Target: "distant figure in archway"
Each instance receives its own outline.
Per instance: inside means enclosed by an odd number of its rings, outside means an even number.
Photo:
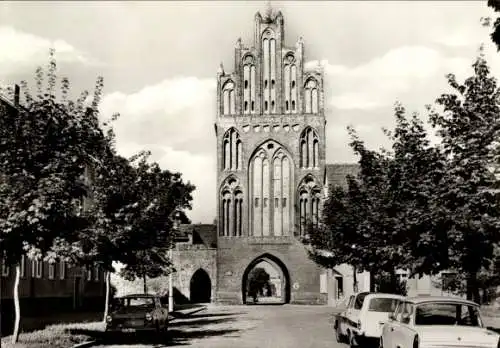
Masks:
[[[278,304],[289,303],[290,299],[290,280],[288,272],[285,265],[277,258],[269,254],[263,254],[252,261],[247,267],[242,278],[242,297],[243,303],[264,303],[268,304],[273,303]]]
[[[190,299],[191,303],[207,303],[211,301],[211,283],[210,278],[206,271],[202,269],[198,269],[193,275],[190,282]]]

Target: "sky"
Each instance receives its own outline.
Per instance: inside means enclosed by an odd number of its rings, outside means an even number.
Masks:
[[[104,76],[104,94],[100,107],[101,115],[105,120],[118,111],[120,117],[114,125],[117,136],[118,152],[127,156],[145,149],[152,151],[152,157],[162,168],[183,173],[183,178],[196,186],[192,210],[187,213],[193,223],[212,223],[216,215],[216,147],[214,130],[216,93],[216,73],[221,61],[226,71],[233,71],[234,46],[239,36],[246,45],[253,41],[254,16],[257,11],[264,12],[267,6],[265,1],[220,1],[178,2],[172,1],[134,2],[74,1],[38,2],[5,1],[0,3],[0,86],[12,85],[23,80],[32,81],[36,67],[47,64],[49,48],[55,48],[59,77],[68,76],[75,96],[84,90],[92,91],[97,76]],[[389,143],[380,128],[393,126],[393,108],[396,101],[401,102],[409,112],[418,112],[426,119],[424,106],[434,102],[439,95],[448,91],[445,75],[453,72],[461,82],[472,73],[472,65],[482,43],[493,75],[500,76],[500,54],[489,39],[489,29],[481,26],[480,18],[495,15],[485,1],[384,1],[272,1],[272,8],[283,12],[285,23],[285,43],[291,46],[302,36],[305,44],[305,58],[308,64],[322,64],[325,69],[325,92],[327,108],[326,153],[327,163],[349,163],[358,161],[348,145],[347,125],[352,125],[369,147],[376,149]]]

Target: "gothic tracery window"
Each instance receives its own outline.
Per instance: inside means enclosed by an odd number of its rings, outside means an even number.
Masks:
[[[243,81],[244,79],[243,88],[243,113],[247,114],[251,113],[255,113],[256,86],[256,72],[254,60],[253,56],[247,54],[243,61]]]
[[[267,29],[262,36],[262,62],[263,70],[262,74],[263,82],[263,89],[264,113],[268,114],[276,112],[275,106],[276,94],[275,82],[276,80],[276,41],[274,37],[274,33],[269,29]]]
[[[242,170],[242,143],[239,134],[236,129],[232,128],[225,133],[223,140],[223,166],[224,170]]]
[[[220,212],[219,236],[242,236],[242,228],[243,194],[238,179],[232,176],[224,181],[221,191]]]
[[[313,78],[309,78],[306,83],[305,86],[305,113],[318,113],[318,106],[319,102],[318,93],[318,85],[317,81]]]
[[[317,133],[312,127],[307,127],[302,133],[300,139],[300,164],[301,168],[317,168],[319,165],[319,138]]]
[[[312,175],[308,175],[300,182],[298,190],[298,199],[299,203],[298,207],[300,220],[299,225],[299,232],[300,236],[306,236],[308,226],[317,226],[319,223],[319,217],[321,198],[321,188],[316,179]]]
[[[273,141],[269,141],[259,147],[250,161],[250,169],[249,186],[251,190],[251,197],[250,202],[253,202],[250,209],[251,216],[250,221],[250,230],[252,235],[257,236],[281,236],[289,234],[291,217],[292,211],[289,203],[291,194],[292,171],[293,165],[291,158],[286,151],[277,143]]]
[[[223,85],[222,94],[222,99],[223,103],[222,108],[222,114],[224,115],[228,115],[235,114],[235,84],[230,80]]]
[[[297,96],[296,81],[297,75],[297,71],[295,63],[295,59],[292,54],[288,54],[284,61],[284,72],[283,70],[284,78],[284,91],[285,109],[285,113],[296,113],[296,108],[295,108]]]

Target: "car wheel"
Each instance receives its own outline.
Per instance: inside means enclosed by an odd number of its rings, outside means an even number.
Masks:
[[[344,342],[344,338],[341,332],[341,329],[339,324],[337,323],[335,332],[336,334],[336,339],[338,343],[342,343]]]
[[[357,348],[358,346],[358,345],[355,338],[353,334],[351,333],[349,337],[349,346],[352,348]]]

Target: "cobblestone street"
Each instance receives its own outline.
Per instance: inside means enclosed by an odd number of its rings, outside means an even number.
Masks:
[[[171,321],[169,338],[161,342],[146,342],[149,338],[139,339],[134,343],[112,343],[98,346],[99,348],[158,347],[183,346],[212,348],[287,348],[298,347],[302,348],[315,347],[335,347],[340,345],[336,343],[332,327],[332,308],[324,306],[298,306],[290,305],[280,306],[263,305],[255,306],[210,307],[205,311],[195,314],[188,319],[177,320]]]

